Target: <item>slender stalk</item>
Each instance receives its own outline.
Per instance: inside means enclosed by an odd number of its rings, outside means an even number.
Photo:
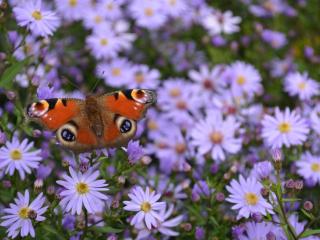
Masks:
[[[84,209],[85,224],[84,230],[82,235],[81,238],[83,240],[85,239],[88,229],[88,214],[86,209]]]

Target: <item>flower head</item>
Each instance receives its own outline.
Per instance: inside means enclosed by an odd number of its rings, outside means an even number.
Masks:
[[[145,191],[139,186],[132,189],[131,193],[128,194],[130,201],[124,201],[125,205],[124,210],[138,212],[131,220],[131,224],[134,225],[138,224],[144,221],[146,225],[147,229],[151,230],[152,226],[157,228],[158,224],[158,221],[163,221],[163,217],[159,213],[165,206],[165,202],[158,202],[161,196],[160,194],[156,194],[155,191],[150,191],[148,186]]]
[[[52,35],[59,25],[60,20],[53,11],[48,11],[43,9],[42,4],[42,0],[32,0],[27,2],[21,1],[24,3],[13,8],[13,11],[16,17],[19,26],[25,26],[30,29],[33,34],[37,36],[44,36]]]
[[[304,178],[304,179],[309,180],[311,179],[314,183],[320,183],[320,157],[312,155],[310,152],[306,152],[301,156],[300,160],[296,162],[296,166],[298,167],[298,171],[297,169],[298,174]]]
[[[60,204],[65,211],[73,214],[77,213],[79,215],[82,210],[83,205],[89,213],[94,213],[100,211],[104,205],[103,201],[108,199],[108,197],[100,192],[108,191],[107,185],[104,180],[96,180],[99,176],[99,171],[95,171],[93,172],[91,168],[83,174],[79,172],[77,173],[73,168],[69,167],[69,171],[71,176],[65,175],[63,176],[64,180],[58,180],[57,183],[65,188],[60,194],[62,197]]]
[[[238,210],[238,220],[242,217],[248,218],[251,214],[256,213],[260,213],[265,216],[268,213],[273,213],[271,205],[265,200],[261,194],[262,184],[254,178],[245,179],[240,174],[239,181],[233,179],[230,184],[226,188],[230,194],[226,201],[230,202],[234,204],[231,209]]]
[[[16,169],[18,171],[21,179],[25,179],[26,173],[30,174],[32,169],[38,168],[39,162],[43,160],[40,156],[41,150],[30,151],[33,147],[34,143],[30,141],[28,144],[28,139],[25,139],[20,143],[18,139],[14,137],[11,142],[6,142],[5,146],[0,148],[0,169],[5,168],[5,173],[9,173],[11,177]]]
[[[298,114],[294,111],[290,111],[287,107],[284,112],[281,112],[279,108],[275,108],[275,116],[266,115],[262,121],[262,136],[268,145],[274,148],[281,148],[284,144],[287,148],[292,145],[300,145],[306,140],[309,129],[305,120]]]
[[[17,237],[20,233],[21,237],[25,237],[29,235],[35,238],[35,231],[32,224],[32,220],[38,222],[44,221],[46,219],[41,215],[44,214],[48,207],[43,205],[45,201],[45,198],[41,192],[29,205],[30,199],[29,192],[27,189],[24,194],[18,192],[18,197],[13,201],[15,202],[10,204],[10,208],[6,208],[2,211],[7,214],[1,217],[2,221],[0,225],[8,228],[7,233],[8,233],[8,237],[13,238]]]

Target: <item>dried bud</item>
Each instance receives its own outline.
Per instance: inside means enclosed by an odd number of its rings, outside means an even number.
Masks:
[[[51,186],[48,186],[47,190],[47,194],[49,195],[53,195],[55,192],[55,187],[53,185],[49,185]]]
[[[216,194],[216,200],[219,202],[223,202],[225,198],[225,197],[224,193],[220,192],[219,192],[217,193]]]
[[[313,208],[313,203],[310,201],[305,201],[303,205],[303,208],[308,211],[311,211]]]
[[[296,182],[295,180],[294,187],[295,189],[299,191],[303,188],[303,184],[304,185],[302,180],[297,180]]]
[[[89,168],[89,163],[87,162],[82,162],[84,161],[80,162],[79,167],[80,172],[83,173],[87,172],[87,171]]]
[[[231,174],[229,173],[225,173],[223,176],[224,180],[230,180],[231,176]]]
[[[63,159],[62,162],[62,167],[67,168],[68,168],[70,164],[68,160]]]
[[[16,97],[16,93],[12,91],[7,91],[6,94],[7,98],[11,101],[13,101]]]
[[[143,156],[141,159],[141,161],[144,165],[148,165],[152,162],[152,158],[151,157],[146,155],[147,156]]]
[[[125,176],[119,176],[118,179],[117,179],[119,184],[124,184],[126,180]]]
[[[191,223],[183,223],[180,225],[183,230],[188,232],[192,230],[192,226]]]
[[[28,211],[28,218],[32,219],[33,220],[37,218],[37,213],[33,210],[32,209]]]
[[[117,209],[118,208],[120,204],[119,205],[119,200],[114,200],[112,203],[112,208]]]
[[[266,188],[262,188],[261,191],[261,195],[265,198],[267,198],[269,195],[269,190]]]
[[[295,181],[292,179],[290,179],[286,181],[284,185],[286,187],[284,188],[290,189],[294,189],[295,187]]]
[[[35,190],[40,190],[43,186],[43,180],[41,179],[36,179],[34,183],[34,186]]]
[[[271,151],[272,156],[275,169],[278,171],[281,169],[282,165],[282,153],[280,149],[278,148],[272,149],[272,153]]]
[[[42,134],[41,130],[37,129],[35,129],[35,131],[34,129],[32,133],[33,137],[37,137],[36,138],[41,136]]]

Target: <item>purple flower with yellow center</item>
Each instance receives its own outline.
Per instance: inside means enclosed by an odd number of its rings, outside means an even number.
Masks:
[[[123,14],[121,7],[125,2],[124,0],[102,0],[97,3],[97,9],[100,9],[105,12],[105,14],[106,18],[112,20],[119,19]]]
[[[37,169],[42,159],[40,156],[41,150],[37,150],[31,151],[34,145],[33,141],[28,143],[28,139],[24,139],[20,144],[19,140],[15,137],[13,137],[12,141],[7,141],[4,146],[0,148],[0,169],[5,169],[5,173],[11,176],[13,175],[15,170],[17,170],[19,174],[21,179],[24,180],[26,175],[31,173],[31,169]]]
[[[49,35],[52,35],[59,25],[60,21],[55,12],[51,11],[44,10],[42,6],[42,0],[32,0],[27,2],[21,1],[24,3],[13,8],[13,11],[16,17],[19,26],[25,26],[36,36],[41,36],[45,37]]]
[[[91,8],[91,1],[89,0],[69,0],[67,1],[55,0],[56,6],[56,7],[58,11],[64,19],[72,21],[75,20],[79,20],[83,18],[86,14],[86,11]]]
[[[265,216],[268,213],[273,213],[271,204],[266,201],[261,194],[261,189],[263,188],[262,184],[254,178],[243,179],[245,178],[241,174],[237,182],[234,178],[231,182],[230,185],[226,186],[226,188],[230,194],[226,201],[233,203],[232,209],[238,211],[237,220],[243,217],[248,218],[254,213],[260,213]]]
[[[57,183],[66,189],[61,191],[60,196],[63,198],[60,202],[60,206],[67,212],[71,212],[71,214],[76,214],[80,215],[84,206],[88,213],[95,213],[101,210],[104,205],[104,201],[108,200],[108,197],[104,194],[100,192],[108,191],[107,185],[104,180],[96,180],[99,176],[99,171],[93,171],[93,169],[90,169],[83,174],[81,172],[77,172],[71,167],[69,167],[70,176],[64,174],[63,179],[65,180],[58,180]]]
[[[184,0],[164,0],[163,3],[164,5],[163,10],[167,15],[177,18],[175,17],[179,17],[185,13],[186,13],[187,10],[189,10],[191,11],[191,9],[188,9],[188,6]]]
[[[307,134],[309,133],[309,129],[306,120],[301,117],[296,111],[291,111],[287,107],[284,112],[281,112],[279,108],[275,108],[275,116],[266,115],[262,121],[262,136],[266,143],[268,145],[274,148],[281,148],[284,144],[284,146],[289,147],[293,145],[301,145],[307,138]]]
[[[300,100],[309,100],[314,96],[319,95],[319,83],[314,80],[310,78],[309,78],[307,73],[302,74],[298,72],[293,72],[295,73],[290,73],[285,77],[284,84],[285,91],[288,92],[290,96],[298,96]]]
[[[128,144],[127,149],[128,159],[131,164],[137,163],[142,157],[143,157],[144,153],[143,149],[140,144],[139,141],[136,141],[130,140]]]
[[[32,222],[40,222],[45,220],[45,217],[42,216],[46,211],[48,207],[43,205],[45,201],[45,198],[41,192],[30,204],[30,198],[28,189],[23,195],[20,191],[17,195],[17,198],[14,199],[14,203],[10,203],[10,208],[3,209],[3,212],[8,215],[5,215],[0,218],[2,219],[1,226],[8,228],[7,233],[8,233],[8,237],[12,238],[16,238],[20,234],[21,238],[30,235],[35,238],[35,231],[33,227]]]
[[[269,239],[286,239],[281,227],[273,224],[269,222],[265,222],[257,223],[250,221],[251,222],[246,222],[244,225],[244,231],[239,235],[237,239],[241,240],[264,239],[268,240]],[[267,236],[271,236],[271,235],[275,237],[274,238],[270,238]]]
[[[236,131],[240,129],[240,125],[233,116],[229,116],[224,120],[220,111],[210,111],[205,119],[200,121],[196,124],[191,132],[191,137],[192,139],[191,144],[197,147],[199,155],[203,155],[210,152],[212,159],[218,161],[225,160],[227,153],[235,154],[241,149],[242,141],[240,138],[236,138],[235,135]]]
[[[139,186],[136,187],[134,187],[128,195],[131,201],[124,201],[125,207],[124,205],[124,210],[138,212],[131,220],[131,225],[135,225],[144,222],[146,225],[147,229],[151,230],[153,226],[154,227],[158,227],[158,221],[163,221],[163,217],[158,213],[166,206],[165,202],[158,202],[162,194],[158,194],[154,191],[150,191],[148,186],[145,191]]]
[[[135,1],[131,1],[129,6],[129,10],[131,14],[136,21],[136,25],[147,28],[148,29],[156,29],[164,25],[165,21],[167,20],[167,16],[165,14],[163,10],[163,6],[161,1],[139,0],[133,0]]]
[[[251,65],[240,61],[236,61],[236,62],[229,66],[223,74],[223,78],[231,84],[231,91],[235,97],[245,97],[252,98],[256,94],[261,94],[262,92],[261,77],[258,71]]]
[[[316,183],[320,183],[320,157],[318,156],[313,155],[309,152],[303,153],[299,161],[296,162],[296,166],[298,167],[297,172],[297,173],[305,179],[308,180],[312,179],[312,182]]]
[[[160,76],[160,72],[159,71],[155,69],[151,69],[146,65],[140,64],[142,65],[137,65],[133,66],[133,73],[134,71],[133,79],[125,85],[129,88],[139,88],[152,89],[156,89],[159,85],[160,84],[159,80]]]

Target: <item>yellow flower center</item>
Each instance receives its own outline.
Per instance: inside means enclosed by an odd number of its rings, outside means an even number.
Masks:
[[[259,197],[260,196],[258,196],[254,193],[249,192],[245,194],[245,199],[247,203],[247,204],[252,205],[256,205],[258,203]]]
[[[11,151],[10,156],[12,160],[20,160],[22,158],[22,154],[20,150],[19,149],[15,149]]]
[[[210,137],[211,141],[215,144],[219,144],[221,143],[223,139],[223,135],[218,131],[216,131],[212,133],[211,132]]]
[[[73,7],[77,5],[77,0],[69,0],[69,5]]]
[[[169,0],[169,4],[172,5],[176,5],[176,0]]]
[[[19,217],[24,219],[28,218],[28,216],[30,209],[28,207],[24,207],[20,209],[18,213]]]
[[[236,81],[238,84],[239,85],[243,85],[246,81],[245,77],[241,75],[239,76],[238,77]]]
[[[111,10],[109,11],[113,10],[113,6],[114,7],[112,3],[108,3],[110,4],[107,4],[107,10]]]
[[[158,128],[158,126],[156,122],[151,120],[149,120],[147,124],[148,129],[153,130],[157,130]]]
[[[306,87],[306,83],[305,82],[301,82],[298,84],[298,88],[301,90],[305,90]]]
[[[286,133],[290,132],[291,128],[291,125],[290,124],[286,122],[281,122],[283,123],[279,124],[278,128],[281,133]]]
[[[101,16],[95,16],[94,21],[97,23],[101,23],[103,19],[102,18]]]
[[[121,69],[119,68],[113,68],[112,71],[112,75],[115,76],[120,76],[121,74]]]
[[[141,210],[145,212],[149,212],[151,209],[151,204],[148,202],[143,202],[141,205]]]
[[[89,192],[89,188],[88,184],[81,182],[79,182],[78,184],[77,182],[76,189],[79,194],[85,194]]]
[[[140,73],[136,73],[138,74],[135,74],[135,81],[138,83],[143,83],[145,80],[144,75]]]
[[[320,163],[312,163],[311,166],[311,170],[314,172],[320,172]]]
[[[36,20],[41,20],[42,18],[41,12],[36,10],[37,11],[35,11],[32,13],[32,17]]]
[[[186,145],[183,143],[178,143],[177,145],[176,143],[175,149],[178,154],[180,154],[184,153],[186,149]]]
[[[187,108],[187,103],[185,101],[181,100],[177,102],[176,105],[177,108],[183,110]]]
[[[100,43],[102,46],[106,46],[108,44],[108,40],[106,38],[102,38],[101,40],[100,38]]]
[[[151,8],[145,8],[144,12],[146,16],[150,17],[154,15],[154,10]]]
[[[181,95],[181,93],[180,89],[176,88],[172,88],[174,89],[171,89],[169,93],[171,97],[177,97]]]

